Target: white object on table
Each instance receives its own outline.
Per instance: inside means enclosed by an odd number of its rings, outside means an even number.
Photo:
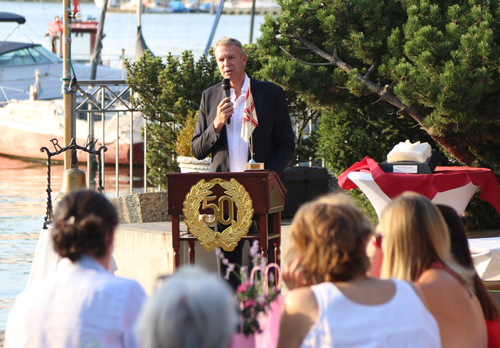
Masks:
[[[376,212],[379,218],[387,205],[391,202],[391,198],[386,195],[374,180],[371,174],[366,172],[359,172],[353,171],[348,174],[348,178],[357,185],[370,201]],[[455,209],[458,214],[463,214],[470,200],[479,187],[470,182],[469,183],[461,187],[443,192],[438,192],[432,200],[434,204],[446,205]]]
[[[60,264],[71,262],[69,259],[62,257],[54,251],[52,240],[52,226],[50,225],[48,229],[42,229],[38,241],[27,284],[28,286],[37,282],[55,272]],[[117,270],[117,266],[114,257],[111,257],[109,269],[109,273],[113,273]]]
[[[468,240],[470,252],[477,272],[480,278],[484,281],[500,281],[500,237],[494,237],[490,238],[484,238],[470,239]]]

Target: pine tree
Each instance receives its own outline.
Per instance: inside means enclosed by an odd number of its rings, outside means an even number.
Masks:
[[[500,13],[499,2],[495,0],[421,0],[278,0],[283,10],[278,16],[267,16],[258,43],[259,51],[270,59],[261,73],[285,88],[296,93],[302,100],[324,112],[323,129],[327,129],[328,117],[343,126],[356,127],[350,132],[359,135],[358,139],[351,136],[345,139],[351,146],[356,141],[367,149],[373,144],[366,137],[376,130],[393,132],[398,136],[407,136],[413,141],[431,139],[450,156],[451,160],[466,165],[488,167],[500,175],[500,101],[498,97],[500,86]],[[348,115],[359,120],[347,125]],[[381,137],[377,144],[387,143],[387,138]],[[347,131],[340,129],[338,135],[349,135]],[[341,146],[339,152],[351,150]],[[325,156],[327,150],[324,142],[323,149]],[[388,149],[378,146],[382,152]]]

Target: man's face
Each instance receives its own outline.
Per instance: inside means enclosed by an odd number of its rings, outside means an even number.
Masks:
[[[241,55],[239,48],[235,45],[221,46],[223,45],[217,47],[215,51],[215,55],[219,70],[221,74],[225,78],[229,78],[230,82],[236,81],[240,81],[244,79],[245,69],[247,58],[245,54]]]

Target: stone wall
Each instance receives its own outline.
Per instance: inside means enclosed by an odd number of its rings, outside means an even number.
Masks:
[[[120,223],[141,223],[158,222],[171,221],[171,217],[168,213],[168,197],[167,192],[156,192],[142,193],[122,196],[117,199],[113,199],[113,202],[117,208],[119,213]]]

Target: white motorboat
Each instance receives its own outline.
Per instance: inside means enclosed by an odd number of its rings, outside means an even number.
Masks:
[[[63,147],[64,122],[63,103],[62,98],[48,101],[37,100],[33,101],[28,100],[14,101],[0,109],[0,125],[2,132],[0,139],[0,154],[33,159],[47,159],[47,154],[40,151],[41,147],[46,147],[52,152],[57,151],[50,141],[55,138],[60,146]],[[132,127],[132,140],[130,136],[130,115],[111,113],[106,113],[110,116],[105,122],[104,144],[108,149],[104,156],[106,164],[114,164],[117,144],[119,151],[118,160],[120,164],[130,164],[130,147],[133,143],[133,164],[143,164],[144,150],[141,135],[141,129],[144,123],[142,115],[138,113],[134,115]],[[83,147],[87,141],[88,127],[87,120],[76,118],[76,143]],[[97,146],[102,146],[102,121],[95,121],[95,138],[98,139]],[[86,161],[86,154],[79,154],[78,161]],[[63,160],[63,155],[53,156],[53,160]]]
[[[49,99],[62,98],[61,88],[62,86],[61,77],[63,69],[63,61],[55,54],[46,49],[41,44],[4,41],[0,43],[0,105],[4,105],[14,99],[21,100],[29,98],[29,92],[30,86],[35,86],[38,90],[38,99]],[[125,79],[125,74],[124,70],[101,66],[98,66],[96,80],[116,80]],[[91,64],[76,63],[72,63],[74,74],[79,80],[90,80],[91,70]],[[25,17],[12,13],[0,12],[0,22],[16,22],[20,24],[25,23]]]
[[[5,104],[14,99],[20,100],[29,98],[29,87],[37,85],[38,91],[38,99],[53,99],[62,97],[61,88],[62,86],[61,77],[63,66],[63,60],[39,44],[14,42],[3,41],[0,45],[0,104]],[[97,80],[119,80],[125,78],[123,70],[100,66],[97,70]],[[73,63],[74,74],[81,80],[90,80],[91,64]],[[39,73],[37,81],[37,69]]]

